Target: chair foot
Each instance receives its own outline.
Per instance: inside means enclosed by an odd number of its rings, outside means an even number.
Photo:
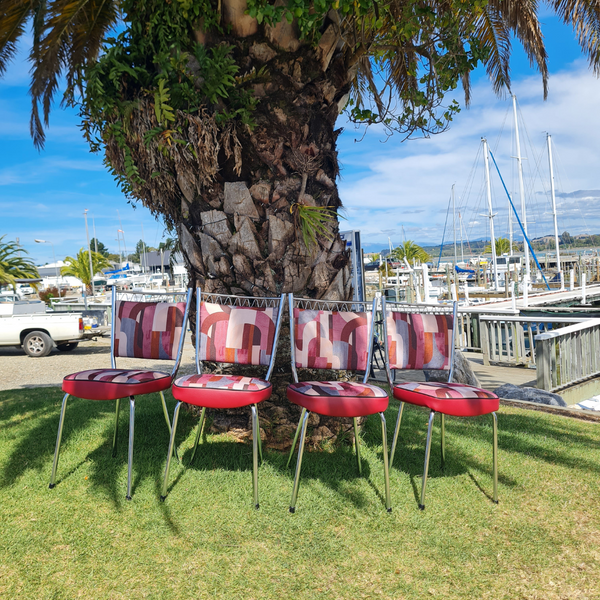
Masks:
[[[167,496],[163,496],[161,495],[160,497],[160,501],[163,502],[165,501],[166,497]]]
[[[132,496],[128,495],[126,495],[126,499],[130,501],[132,500]]]
[[[290,505],[289,510],[289,512],[293,514],[294,512],[295,514],[295,507],[291,507]]]
[[[499,501],[497,500],[493,500],[493,503],[497,505],[499,504]]]
[[[422,511],[426,510],[425,509],[425,505],[421,504],[419,504],[419,509]]]
[[[258,510],[259,510],[260,506],[261,505],[257,503],[255,506],[255,509]]]
[[[388,508],[387,511],[389,513],[393,512],[392,511],[392,508]]]
[[[53,489],[54,488],[56,484],[52,483],[50,484],[49,485],[49,489]]]

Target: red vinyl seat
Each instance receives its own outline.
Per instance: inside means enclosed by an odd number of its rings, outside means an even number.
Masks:
[[[252,421],[253,459],[253,487],[255,508],[259,509],[258,484],[258,454],[262,459],[257,404],[271,397],[272,387],[269,379],[273,370],[281,319],[281,311],[284,295],[278,298],[255,298],[203,293],[197,289],[196,341],[196,358],[197,374],[180,377],[174,382],[172,393],[177,402],[173,417],[173,423],[161,496],[163,502],[166,498],[171,458],[173,454],[179,411],[182,403],[202,407],[190,463],[194,460],[205,417],[206,409],[229,409],[250,406]],[[239,365],[267,366],[265,379],[231,374],[202,374],[203,361]]]
[[[356,455],[359,473],[362,472],[357,418],[379,413],[381,421],[384,465],[386,511],[391,512],[391,505],[387,456],[387,437],[384,413],[389,403],[389,396],[383,389],[367,383],[371,365],[373,345],[373,314],[375,303],[370,311],[366,302],[332,302],[303,299],[296,299],[290,294],[289,299],[291,354],[294,382],[287,387],[287,400],[303,408],[288,459],[289,466],[300,433],[300,438],[296,470],[289,512],[295,512],[308,418],[311,412],[332,417],[348,417],[353,419]],[[321,381],[298,381],[297,368],[364,371],[363,382]]]
[[[113,285],[112,291],[111,368],[93,369],[70,374],[63,378],[62,389],[65,393],[61,409],[57,439],[49,488],[54,488],[67,401],[70,395],[80,398],[99,401],[116,401],[115,429],[113,439],[113,457],[116,453],[120,402],[122,398],[129,398],[130,406],[127,499],[131,498],[135,403],[136,396],[152,393],[160,393],[167,426],[171,430],[164,393],[171,385],[180,364],[192,292],[190,288],[186,294],[178,293],[138,294],[127,292],[122,300]],[[174,365],[170,373],[148,369],[117,369],[116,357],[125,357],[143,360],[174,360]],[[178,296],[185,297],[185,302],[168,302]],[[149,296],[154,300],[148,301]]]
[[[497,503],[497,411],[499,407],[499,399],[495,394],[487,390],[465,384],[452,382],[455,346],[457,303],[455,302],[451,311],[442,306],[434,308],[428,307],[422,311],[406,312],[406,305],[387,302],[383,299],[386,346],[386,370],[394,397],[400,401],[400,405],[388,463],[393,464],[404,405],[408,403],[430,409],[420,503],[418,508],[425,509],[425,496],[430,454],[433,421],[436,414],[440,413],[442,465],[445,460],[445,415],[460,417],[470,417],[491,414],[493,418],[493,501]],[[448,382],[420,382],[394,383],[392,376],[393,370],[448,370]]]

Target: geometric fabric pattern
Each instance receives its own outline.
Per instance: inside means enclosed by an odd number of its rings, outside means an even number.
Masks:
[[[259,378],[246,377],[233,375],[221,375],[207,374],[201,375],[195,374],[182,377],[175,381],[174,386],[182,388],[204,388],[224,390],[247,391],[257,391],[271,387],[270,383]]]
[[[102,369],[92,369],[68,375],[63,379],[74,381],[89,381],[118,384],[140,384],[170,376],[168,373],[143,370]]]
[[[199,360],[223,363],[232,363],[244,365],[268,365],[274,350],[274,341],[278,307],[238,307],[202,302],[200,312]]]
[[[474,399],[478,398],[493,399],[498,398],[495,394],[489,391],[475,387],[458,383],[426,382],[412,382],[395,385],[393,390],[403,390],[421,394],[435,398],[442,399]]]
[[[172,303],[160,302],[143,302],[117,301],[115,309],[115,320],[114,327],[115,335],[114,356],[139,358],[144,359],[155,359],[176,360],[186,306],[185,302]]]
[[[345,382],[308,381],[291,384],[287,388],[303,395],[312,396],[344,397],[371,398],[386,398],[387,396],[384,390],[376,386],[354,382]]]
[[[294,308],[295,363],[297,368],[307,368],[366,371],[367,367],[368,352],[371,344],[369,334],[372,315],[366,312],[345,312],[318,310],[313,310]]]
[[[399,369],[420,370],[425,369],[450,370],[450,363],[451,345],[453,341],[453,314],[418,314],[389,311],[387,317],[387,336],[389,360],[391,369]]]

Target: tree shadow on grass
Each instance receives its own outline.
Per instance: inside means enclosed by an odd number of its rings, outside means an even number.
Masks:
[[[116,506],[122,505],[126,492],[126,478],[122,479],[120,467],[128,464],[129,400],[124,398],[121,402],[116,457],[112,457],[112,447],[116,401],[95,401],[68,397],[56,478],[56,488],[52,493],[59,493],[60,485],[73,475],[83,463],[91,464],[90,485],[105,492]],[[18,391],[15,398],[10,397],[15,393],[0,392],[0,429],[20,415],[25,419],[35,421],[11,446],[9,456],[3,462],[0,478],[0,487],[7,487],[13,484],[30,468],[47,473],[49,482],[57,435],[61,403],[64,394],[59,389],[49,390],[43,392]],[[154,481],[163,469],[168,447],[169,435],[158,393],[136,397],[132,494],[144,479],[151,477]],[[74,446],[78,440],[85,438],[85,431],[94,427],[93,450],[86,453]],[[83,457],[72,464],[73,453],[79,453]],[[173,402],[167,394],[168,407],[172,407]]]
[[[521,485],[502,467],[502,453],[521,454],[546,463],[560,465],[586,473],[600,473],[600,429],[595,425],[561,416],[523,410],[517,414],[503,413],[501,406],[498,417],[499,483],[505,486],[514,487]],[[473,473],[482,472],[493,478],[493,439],[492,416],[487,415],[479,417],[446,417],[446,462],[442,468],[440,445],[440,421],[437,415],[434,422],[428,480],[439,476],[452,477],[467,473],[485,495],[491,499],[491,491],[484,488]],[[405,404],[394,463],[389,467],[408,473],[416,500],[419,504],[420,486],[417,482],[422,481],[426,442],[428,410]],[[381,446],[379,418],[369,417],[363,432],[363,438],[366,444]],[[390,448],[400,403],[393,401],[386,413],[388,424],[388,449]],[[473,445],[489,448],[489,460],[482,461],[475,456],[476,452],[471,453],[452,442],[453,438],[461,438],[461,444]]]

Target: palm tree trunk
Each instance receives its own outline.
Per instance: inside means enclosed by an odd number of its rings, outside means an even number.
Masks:
[[[168,136],[180,138],[176,144],[164,136],[146,143],[143,136],[158,125],[153,104],[142,100],[132,120],[128,142],[138,173],[132,180],[134,195],[153,211],[162,215],[177,229],[191,284],[210,292],[255,296],[277,296],[283,292],[320,299],[341,300],[351,299],[352,289],[348,255],[339,236],[336,211],[341,204],[335,180],[339,172],[335,123],[350,86],[342,53],[335,54],[335,40],[324,35],[324,42],[315,49],[299,43],[292,26],[281,24],[275,29],[267,28],[264,38],[246,20],[232,28],[241,32],[233,51],[242,73],[265,73],[253,83],[254,96],[261,99],[253,113],[254,127],[230,123],[219,125],[210,114],[189,115],[179,112]],[[273,398],[261,408],[261,421],[269,446],[288,447],[300,411],[288,403],[284,391],[291,378],[288,349],[278,359],[286,373],[275,377]],[[302,206],[331,208],[333,217],[325,222],[326,233],[316,235],[316,241],[307,245],[300,231]],[[128,174],[127,157],[115,139],[107,142],[107,155],[115,171]],[[311,422],[317,439],[336,435],[340,420],[321,421],[316,415]],[[233,410],[224,421],[221,414],[215,416],[215,428],[239,429],[238,418]],[[290,344],[283,333],[280,348]]]

